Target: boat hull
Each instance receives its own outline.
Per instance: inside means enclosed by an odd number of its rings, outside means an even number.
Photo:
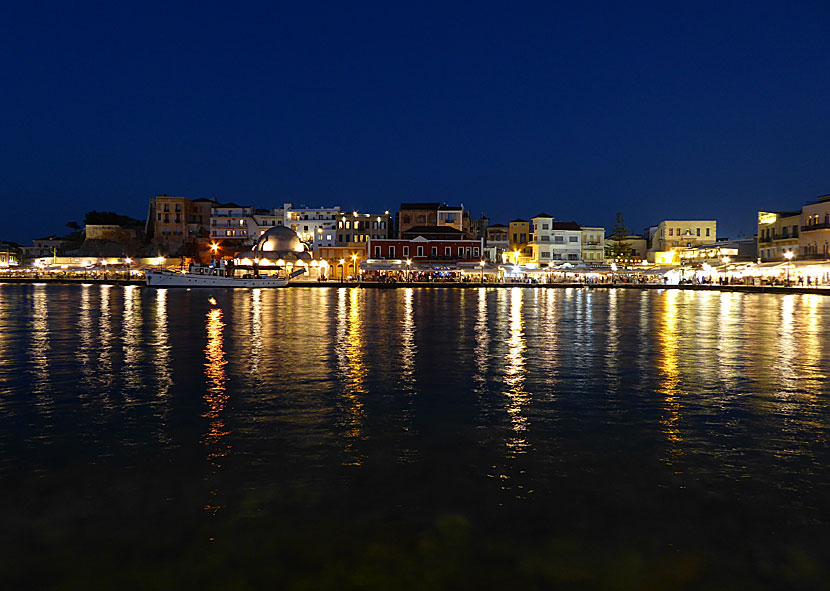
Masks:
[[[267,277],[251,278],[231,277],[190,273],[177,273],[169,271],[145,271],[146,285],[150,287],[163,288],[173,288],[177,287],[194,288],[208,287],[217,288],[276,288],[288,286],[289,279],[285,277]]]

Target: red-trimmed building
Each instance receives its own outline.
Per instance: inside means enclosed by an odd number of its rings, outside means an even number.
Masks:
[[[481,260],[483,255],[483,239],[476,240],[443,238],[432,239],[420,235],[411,239],[370,239],[368,257],[374,260],[403,260],[410,259],[415,263],[442,263],[477,262]]]

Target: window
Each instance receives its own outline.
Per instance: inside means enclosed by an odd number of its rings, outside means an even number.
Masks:
[[[446,246],[445,249],[445,253],[444,253],[446,257],[450,257],[451,255],[451,248],[450,246]]]
[[[424,253],[423,246],[418,245],[416,251],[416,256],[421,257],[425,256],[424,255]]]
[[[351,229],[351,222],[347,221],[346,223],[345,221],[345,228],[347,229]]]
[[[701,236],[701,232],[700,228],[697,228],[696,230],[696,234],[698,237]]]
[[[381,256],[381,247],[376,245],[375,247],[374,245],[374,254],[375,258],[380,258]]]
[[[570,253],[569,255],[568,253],[568,259],[571,260],[578,260],[578,255],[574,253]]]
[[[520,233],[520,242],[524,243],[525,242],[527,241],[525,233]]]
[[[564,237],[561,235],[555,235],[554,238],[554,244],[564,244]]]
[[[409,246],[402,246],[403,256],[408,257],[409,255]]]
[[[471,258],[471,247],[466,247],[466,258]]]
[[[332,235],[327,234],[326,236],[326,240],[330,240],[329,241],[332,239]]]
[[[403,223],[407,223],[406,224],[410,223],[410,216],[406,215],[404,216],[403,217]]]
[[[459,247],[458,250],[458,258],[463,258],[463,255],[464,251],[463,247]]]
[[[164,217],[164,221],[165,223],[169,223],[170,220],[169,215],[170,214],[165,214]]]
[[[550,254],[549,252],[545,250],[546,251],[541,251],[541,258],[545,258],[546,259],[550,258]]]
[[[181,212],[181,204],[177,203],[175,206],[175,211],[177,212]]]
[[[343,228],[343,223],[344,222],[340,221],[338,223],[338,228],[341,229]]]
[[[478,257],[479,255],[479,248],[477,247],[476,246],[473,250],[473,256]]]
[[[574,242],[578,242],[578,236],[572,235],[573,236],[569,236],[569,242],[574,243]]]
[[[395,258],[395,247],[394,245],[390,245],[389,248],[389,257],[391,258]]]
[[[518,237],[517,233],[513,233],[513,242],[518,242]]]
[[[706,236],[709,237],[710,235],[710,228],[706,228]]]
[[[431,246],[431,254],[433,257],[437,257],[438,253],[438,248],[437,246],[433,246],[432,248]]]
[[[160,221],[161,221],[162,217],[162,215],[163,214],[159,213],[157,215],[157,220]]]
[[[169,212],[169,204],[165,203],[164,206],[164,210],[165,212]]]
[[[669,236],[673,236],[674,230],[673,232],[673,228],[669,228]]]

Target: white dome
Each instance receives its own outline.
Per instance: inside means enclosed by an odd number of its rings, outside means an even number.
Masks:
[[[259,238],[253,250],[255,252],[303,252],[306,250],[305,246],[300,240],[296,232],[285,226],[276,226],[264,232]]]

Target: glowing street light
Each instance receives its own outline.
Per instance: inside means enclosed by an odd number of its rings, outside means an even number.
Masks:
[[[356,277],[358,276],[357,265],[357,261],[358,257],[356,254],[352,254],[351,256],[353,263],[354,273]]]
[[[407,271],[407,281],[408,283],[411,279],[411,266],[412,260],[408,258],[406,259]]]
[[[786,267],[786,285],[789,286],[790,282],[789,274],[790,272],[791,261],[794,255],[794,254],[791,250],[784,253],[784,257],[787,259],[788,263]]]
[[[481,277],[481,283],[485,282],[484,281],[483,275],[484,273],[485,261],[483,260],[481,260],[479,264],[480,265]]]
[[[345,259],[341,258],[339,261],[341,268],[341,284],[344,280],[344,273]]]

